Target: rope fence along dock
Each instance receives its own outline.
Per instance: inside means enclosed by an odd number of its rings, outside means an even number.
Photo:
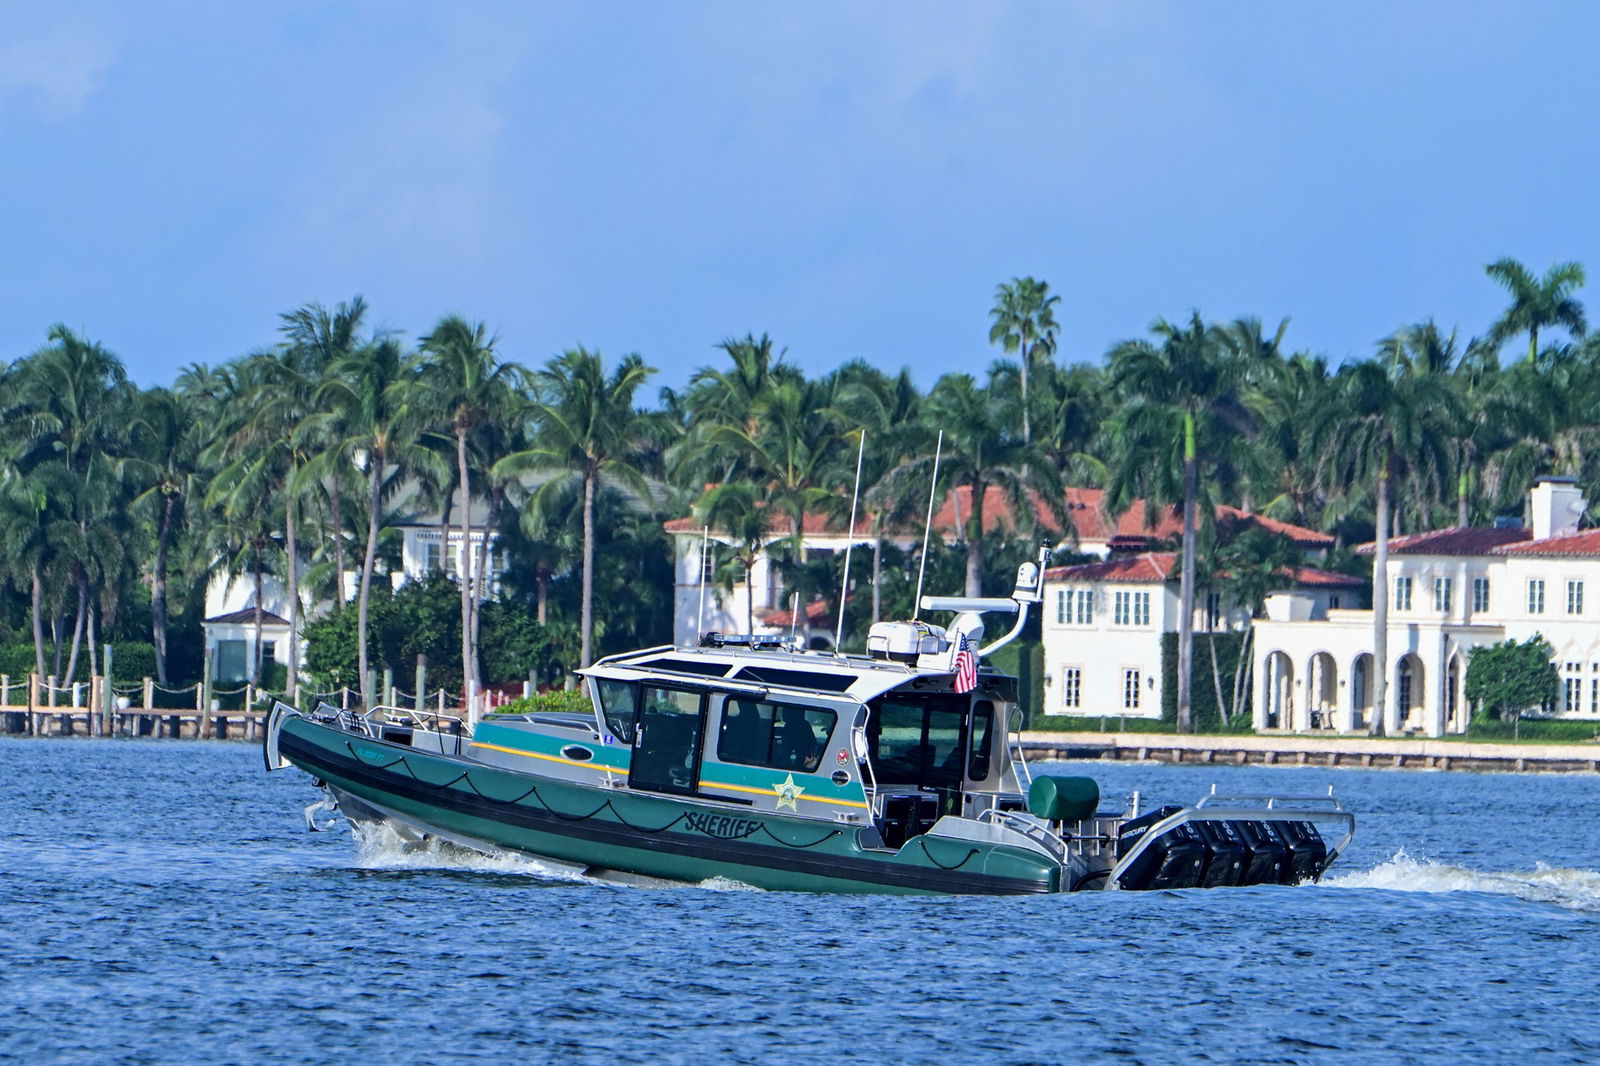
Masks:
[[[250,685],[219,689],[202,681],[183,687],[162,686],[151,678],[115,683],[99,674],[85,681],[59,682],[54,677],[31,674],[24,678],[0,674],[0,733],[41,737],[127,737],[259,740],[273,703],[287,694]],[[458,694],[442,689],[424,691],[423,699],[389,685],[385,705],[409,707],[443,725],[464,720]],[[298,703],[308,707],[324,702],[347,709],[359,703],[359,692],[348,687],[326,692],[300,691]],[[485,694],[492,706],[501,706],[510,699],[502,694]]]

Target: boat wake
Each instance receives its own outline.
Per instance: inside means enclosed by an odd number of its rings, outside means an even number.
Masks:
[[[591,876],[574,867],[509,851],[488,852],[462,846],[431,836],[420,840],[386,822],[352,825],[357,844],[357,868],[367,870],[436,871],[507,874],[571,884],[602,884],[627,887],[697,888],[717,892],[755,892],[761,889],[733,879],[719,876],[694,884],[684,884],[615,874]]]
[[[352,828],[357,842],[357,868],[371,870],[432,870],[511,874],[565,882],[587,882],[591,880],[572,868],[507,851],[486,852],[457,845],[436,837],[428,837],[419,841],[402,833],[387,823],[368,823]]]
[[[1402,849],[1389,860],[1371,869],[1329,878],[1322,884],[1338,888],[1373,888],[1391,891],[1431,893],[1471,892],[1510,896],[1531,902],[1547,903],[1578,911],[1600,912],[1600,871],[1549,867],[1540,862],[1532,872],[1484,872],[1412,858]]]

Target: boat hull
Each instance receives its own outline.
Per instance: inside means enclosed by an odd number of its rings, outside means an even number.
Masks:
[[[854,824],[773,814],[716,802],[576,783],[415,749],[292,715],[284,718],[274,740],[281,757],[372,810],[391,812],[407,825],[457,841],[478,842],[584,868],[685,882],[723,877],[768,890],[889,893],[1034,894],[1061,891],[1061,867],[1047,857],[1019,847],[924,834],[895,851],[872,846],[874,834]]]

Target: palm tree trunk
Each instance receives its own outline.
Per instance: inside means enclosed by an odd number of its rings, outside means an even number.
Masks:
[[[965,586],[964,594],[968,597],[982,597],[982,557],[983,501],[986,486],[976,481],[971,484],[972,498],[969,520],[966,559]]]
[[[1388,675],[1387,648],[1388,594],[1387,571],[1389,530],[1390,488],[1387,456],[1378,474],[1373,589],[1374,646],[1373,687],[1373,702],[1369,724],[1369,733],[1374,736],[1384,736],[1387,711],[1387,679]]]
[[[547,621],[547,603],[551,569],[548,565],[541,562],[536,569],[536,621],[543,626]]]
[[[1246,627],[1240,648],[1239,657],[1236,663],[1235,675],[1230,706],[1231,716],[1236,715],[1242,711],[1243,696],[1248,690],[1248,676],[1251,666],[1250,648],[1255,630],[1253,623]]]
[[[79,566],[75,575],[78,594],[77,612],[74,624],[69,656],[65,671],[58,679],[59,684],[69,682],[75,674],[79,654],[87,615],[87,601],[88,597],[86,577]]]
[[[163,512],[158,532],[157,547],[152,578],[152,631],[157,679],[162,686],[168,685],[167,650],[167,558],[176,499],[172,494],[163,497]]]
[[[1535,363],[1537,355],[1538,325],[1534,324],[1530,328],[1529,364]]]
[[[881,618],[881,554],[883,543],[881,533],[882,516],[874,520],[874,536],[871,587],[871,621],[876,624]]]
[[[1230,720],[1230,710],[1224,702],[1220,678],[1220,669],[1218,663],[1215,645],[1215,631],[1208,631],[1208,643],[1215,700],[1218,715],[1225,724]]]
[[[756,557],[752,556],[746,561],[746,600],[747,612],[745,629],[747,633],[753,633],[755,628],[753,610],[753,568]],[[798,603],[792,603],[791,610],[798,610]],[[798,620],[794,619],[796,625]]]
[[[335,590],[334,599],[337,607],[343,607],[346,602],[344,581],[345,565],[343,540],[341,483],[336,471],[331,479],[330,492],[330,499],[332,514],[333,547],[335,567]]]
[[[371,709],[375,704],[369,660],[368,639],[370,591],[374,567],[379,530],[383,469],[384,463],[381,455],[375,452],[370,456],[369,516],[366,546],[363,561],[358,596],[358,669],[364,707]]]
[[[476,677],[474,649],[472,638],[472,595],[470,565],[472,557],[471,544],[470,485],[467,456],[465,427],[458,427],[455,433],[459,484],[462,497],[460,571],[458,575],[462,601],[462,623],[463,685],[470,697]]]
[[[1198,466],[1194,419],[1192,414],[1185,414],[1184,491],[1178,646],[1176,707],[1176,724],[1179,733],[1192,733],[1191,678],[1196,559],[1196,504],[1198,492]]]
[[[298,575],[297,510],[294,498],[290,496],[286,498],[285,545],[287,560],[287,594],[289,602],[289,631],[288,635],[286,691],[287,701],[292,704],[296,702],[297,697],[299,657],[299,630],[300,608]]]
[[[36,561],[32,568],[31,595],[31,617],[36,659],[35,660],[37,674],[41,679],[46,675],[44,649],[43,616],[42,608],[43,590],[42,579],[38,565]]]
[[[88,611],[86,623],[86,640],[88,656],[89,676],[92,677],[99,674],[96,633],[96,610],[92,602]]]
[[[58,681],[62,679],[62,653],[61,630],[61,616],[62,604],[58,596],[53,608],[51,623],[51,636],[52,642],[54,675]]]
[[[1030,351],[1024,336],[1020,349],[1022,424],[1024,443],[1031,443],[1031,432],[1028,397]]]
[[[590,665],[592,652],[592,605],[593,589],[595,484],[598,471],[587,469],[584,478],[583,523],[583,563],[582,567],[580,620],[581,640],[580,662],[583,667]],[[747,596],[750,595],[750,584],[747,578]]]
[[[263,598],[264,582],[263,538],[258,536],[255,543],[254,562],[254,595],[255,599],[254,622],[254,651],[249,680],[252,685],[258,685],[261,674],[261,662],[264,642],[263,638],[264,612]]]
[[[1457,526],[1464,528],[1468,526],[1470,517],[1469,513],[1468,492],[1470,478],[1467,470],[1463,469],[1458,475],[1457,484]]]

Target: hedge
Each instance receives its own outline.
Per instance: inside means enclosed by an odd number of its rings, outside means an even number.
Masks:
[[[1246,684],[1240,712],[1226,725],[1217,706],[1212,670],[1210,642],[1214,640],[1218,672],[1220,676],[1224,700],[1231,699],[1235,669],[1244,643],[1245,633],[1195,633],[1193,638],[1191,672],[1191,724],[1195,733],[1253,733],[1252,702],[1253,685]],[[1176,731],[1177,705],[1177,633],[1164,633],[1162,639],[1162,666],[1163,676],[1162,721],[1167,731]]]
[[[122,642],[114,645],[113,662],[114,679],[120,682],[129,682],[156,675],[154,646],[146,642]],[[26,643],[0,645],[0,674],[10,675],[14,680],[25,678],[34,672],[36,667],[35,648],[31,641]],[[75,680],[86,681],[90,678],[88,649],[86,643],[80,649]],[[51,648],[46,646],[46,674],[55,663]],[[70,646],[63,648],[62,665],[64,670],[70,651]]]

